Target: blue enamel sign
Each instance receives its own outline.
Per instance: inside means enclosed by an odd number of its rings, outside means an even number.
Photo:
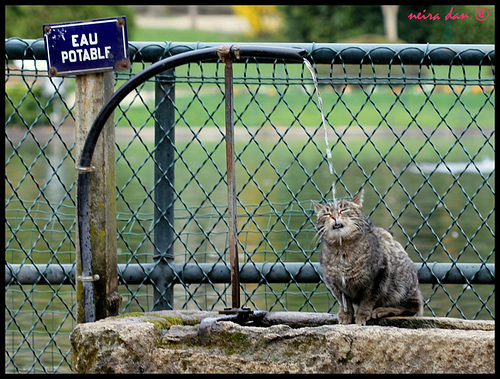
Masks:
[[[59,76],[118,70],[126,70],[130,68],[130,63],[128,51],[128,42],[125,16],[110,18],[45,25],[43,25],[46,56],[50,76]]]

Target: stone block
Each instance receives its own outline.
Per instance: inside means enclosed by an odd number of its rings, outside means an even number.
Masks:
[[[222,316],[214,312],[161,311],[159,312],[131,314],[108,318],[96,322],[77,325],[71,336],[74,360],[73,368],[76,373],[443,373],[494,373],[495,342],[494,337],[494,321],[475,321],[447,318],[416,317],[412,318],[396,317],[379,320],[366,326],[337,324],[335,315],[300,312],[280,312],[272,313],[260,312],[256,326],[241,325],[232,321],[216,320]]]

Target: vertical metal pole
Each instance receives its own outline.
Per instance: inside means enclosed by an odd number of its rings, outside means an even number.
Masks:
[[[240,294],[239,285],[240,281],[239,274],[237,227],[236,189],[235,166],[234,133],[234,115],[233,92],[233,73],[232,60],[229,54],[224,57],[225,67],[225,99],[226,131],[226,153],[227,175],[228,197],[228,211],[230,262],[231,266],[232,309],[240,309]]]
[[[117,233],[116,222],[115,148],[115,134],[113,117],[109,117],[98,140],[92,162],[93,168],[78,168],[86,173],[90,182],[88,197],[90,216],[89,220],[90,236],[90,243],[92,247],[91,265],[87,262],[83,275],[78,234],[76,239],[77,243],[77,292],[77,322],[87,322],[101,319],[118,314],[121,298],[118,292],[118,280],[116,248]],[[106,72],[93,74],[77,75],[75,87],[76,138],[77,162],[79,162],[82,149],[90,129],[97,115],[114,92],[114,72]],[[90,303],[91,299],[86,300],[88,306],[84,307],[85,295],[94,284],[95,315]],[[83,179],[78,175],[77,180]]]
[[[155,93],[155,168],[154,173],[155,177],[154,208],[154,259],[160,274],[155,276],[154,301],[153,310],[173,310],[173,286],[167,274],[170,265],[174,260],[174,196],[175,122],[175,99],[174,68],[156,76]]]

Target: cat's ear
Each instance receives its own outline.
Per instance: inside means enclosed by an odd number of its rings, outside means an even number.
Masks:
[[[358,193],[357,195],[352,198],[352,202],[353,202],[361,206],[363,204],[364,196],[364,189],[361,189]]]
[[[314,206],[316,214],[318,214],[323,207],[322,205],[312,200],[312,202]]]

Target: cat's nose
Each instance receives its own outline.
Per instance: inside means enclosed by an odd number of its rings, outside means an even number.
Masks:
[[[334,224],[333,227],[334,229],[338,229],[343,227],[343,224],[339,222],[337,218],[333,217]]]

